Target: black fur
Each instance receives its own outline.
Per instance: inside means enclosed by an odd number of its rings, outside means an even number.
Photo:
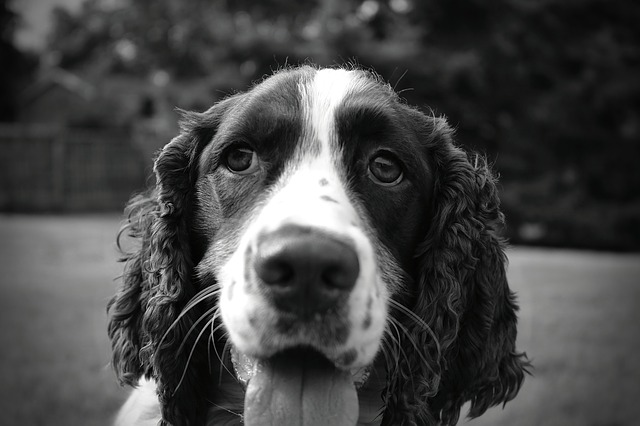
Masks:
[[[517,394],[528,366],[526,356],[515,351],[517,303],[506,282],[504,243],[500,236],[503,221],[494,177],[483,157],[470,156],[453,144],[451,130],[443,119],[426,115],[403,104],[388,87],[372,77],[372,98],[353,97],[338,112],[338,131],[352,195],[357,196],[369,219],[406,276],[405,290],[395,295],[389,310],[402,331],[388,339],[399,346],[385,353],[387,364],[387,385],[383,395],[385,406],[382,422],[387,425],[455,425],[464,402],[471,401],[470,417],[478,416],[491,406],[511,400]],[[199,292],[217,286],[212,276],[195,276],[194,269],[214,240],[234,230],[224,226],[224,212],[237,212],[234,221],[251,211],[246,200],[259,201],[263,190],[282,172],[283,161],[302,137],[299,108],[295,85],[313,73],[310,67],[284,71],[247,94],[239,94],[222,101],[204,113],[184,113],[180,135],[162,150],[155,162],[156,185],[150,193],[133,198],[127,208],[128,221],[120,232],[139,241],[139,247],[124,255],[125,266],[122,287],[108,304],[109,330],[113,351],[113,365],[121,384],[134,385],[142,375],[157,379],[164,425],[203,425],[220,368],[211,362],[206,339],[201,339],[197,323],[209,307],[195,303],[184,309]],[[234,198],[224,199],[198,189],[199,172],[217,167],[213,162],[221,145],[264,134],[263,153],[271,166],[268,177],[257,189],[237,188],[246,192],[244,205]],[[380,141],[393,145],[406,167],[407,184],[394,192],[378,193],[362,175],[363,165],[357,161],[363,150],[374,150]],[[226,342],[221,333],[216,333],[214,345],[223,352]],[[197,223],[196,211],[210,219],[210,224]],[[277,102],[264,104],[275,95]]]

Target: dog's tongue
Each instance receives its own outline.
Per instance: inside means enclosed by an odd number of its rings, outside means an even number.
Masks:
[[[256,367],[254,376],[248,382],[245,396],[244,423],[248,426],[268,425],[277,426],[317,426],[321,425],[354,426],[358,419],[358,398],[351,375],[334,367],[329,361],[315,351],[298,349],[280,353],[267,360],[261,360]]]

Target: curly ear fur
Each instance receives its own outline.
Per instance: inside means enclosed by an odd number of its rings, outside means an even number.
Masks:
[[[470,158],[452,143],[451,130],[443,119],[426,116],[412,109],[416,130],[424,143],[435,177],[433,202],[428,234],[415,255],[420,268],[415,283],[414,305],[411,309],[429,326],[408,320],[402,345],[405,356],[400,356],[387,389],[387,406],[383,424],[423,425],[434,424],[453,425],[457,423],[462,405],[471,400],[470,417],[478,417],[489,407],[510,401],[518,392],[529,364],[525,355],[515,352],[517,305],[506,281],[504,243],[498,233],[503,225],[495,180],[484,158],[477,156]]]
[[[202,313],[202,309],[197,306],[181,314],[184,307],[197,291],[192,280],[194,264],[189,224],[192,213],[193,191],[197,173],[197,161],[204,146],[212,139],[222,115],[232,101],[230,97],[204,113],[183,113],[181,133],[163,148],[155,162],[156,186],[150,193],[133,198],[127,207],[128,219],[121,231],[140,241],[140,246],[132,253],[124,253],[125,266],[122,287],[108,304],[109,322],[108,329],[113,351],[112,364],[121,383],[135,385],[141,375],[153,376],[157,382],[158,395],[162,406],[163,424],[190,425],[204,423],[207,407],[204,375],[211,374],[205,356],[207,350],[190,350],[196,345],[203,344],[189,330]]]
[[[109,315],[108,334],[111,340],[112,348],[112,364],[121,385],[127,385],[134,386],[140,376],[151,374],[150,366],[144,362],[140,355],[140,349],[149,342],[142,330],[142,320],[147,301],[151,290],[145,274],[143,263],[148,256],[148,245],[153,217],[152,213],[156,210],[157,203],[155,199],[141,195],[133,198],[129,203],[125,211],[128,220],[122,227],[118,235],[118,247],[123,256],[120,260],[125,263],[121,286],[107,305],[107,311]],[[122,235],[141,241],[141,245],[133,252],[126,251],[121,244]]]

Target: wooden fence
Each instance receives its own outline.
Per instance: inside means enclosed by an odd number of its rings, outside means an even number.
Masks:
[[[0,211],[11,212],[28,212],[47,211],[62,212],[120,210],[132,193],[144,188],[145,176],[149,173],[150,159],[146,159],[133,142],[131,132],[117,129],[84,129],[49,126],[30,126],[2,125],[0,129]]]

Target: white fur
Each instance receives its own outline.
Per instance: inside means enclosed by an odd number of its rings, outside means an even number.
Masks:
[[[324,69],[317,72],[311,86],[305,89],[307,97],[307,124],[312,126],[314,131],[313,134],[321,143],[324,152],[328,154],[331,147],[331,140],[334,135],[335,127],[334,114],[336,109],[343,101],[350,91],[356,90],[358,85],[359,80],[355,72],[341,69]]]
[[[279,181],[273,187],[270,198],[241,238],[237,250],[219,273],[219,280],[222,285],[220,304],[222,317],[232,342],[240,351],[251,355],[268,356],[287,347],[303,344],[316,345],[311,333],[300,332],[296,335],[276,335],[270,325],[276,321],[277,313],[259,293],[247,291],[244,270],[246,264],[244,257],[247,247],[257,248],[257,236],[262,233],[276,230],[284,225],[293,224],[329,232],[354,243],[360,266],[360,272],[349,299],[349,321],[352,332],[344,345],[333,348],[317,348],[330,358],[335,357],[347,350],[355,349],[358,357],[352,367],[361,367],[370,364],[378,350],[385,325],[387,290],[380,274],[373,245],[365,229],[367,225],[358,213],[346,191],[346,184],[341,176],[339,162],[340,154],[336,138],[335,111],[349,94],[363,89],[362,77],[356,72],[337,69],[325,69],[317,72],[314,79],[299,89],[303,99],[305,121],[303,134],[307,140],[302,141]],[[366,303],[371,298],[371,325],[365,329],[361,328],[367,314]],[[250,325],[249,316],[257,314],[260,319],[258,326]],[[323,194],[335,199],[339,203],[332,203],[321,200]],[[327,180],[328,185],[319,185],[321,179]],[[236,282],[231,291],[230,282]]]
[[[160,405],[156,393],[156,385],[155,381],[142,378],[139,382],[137,387],[132,391],[129,397],[119,412],[115,419],[114,426],[156,426],[161,417]]]

